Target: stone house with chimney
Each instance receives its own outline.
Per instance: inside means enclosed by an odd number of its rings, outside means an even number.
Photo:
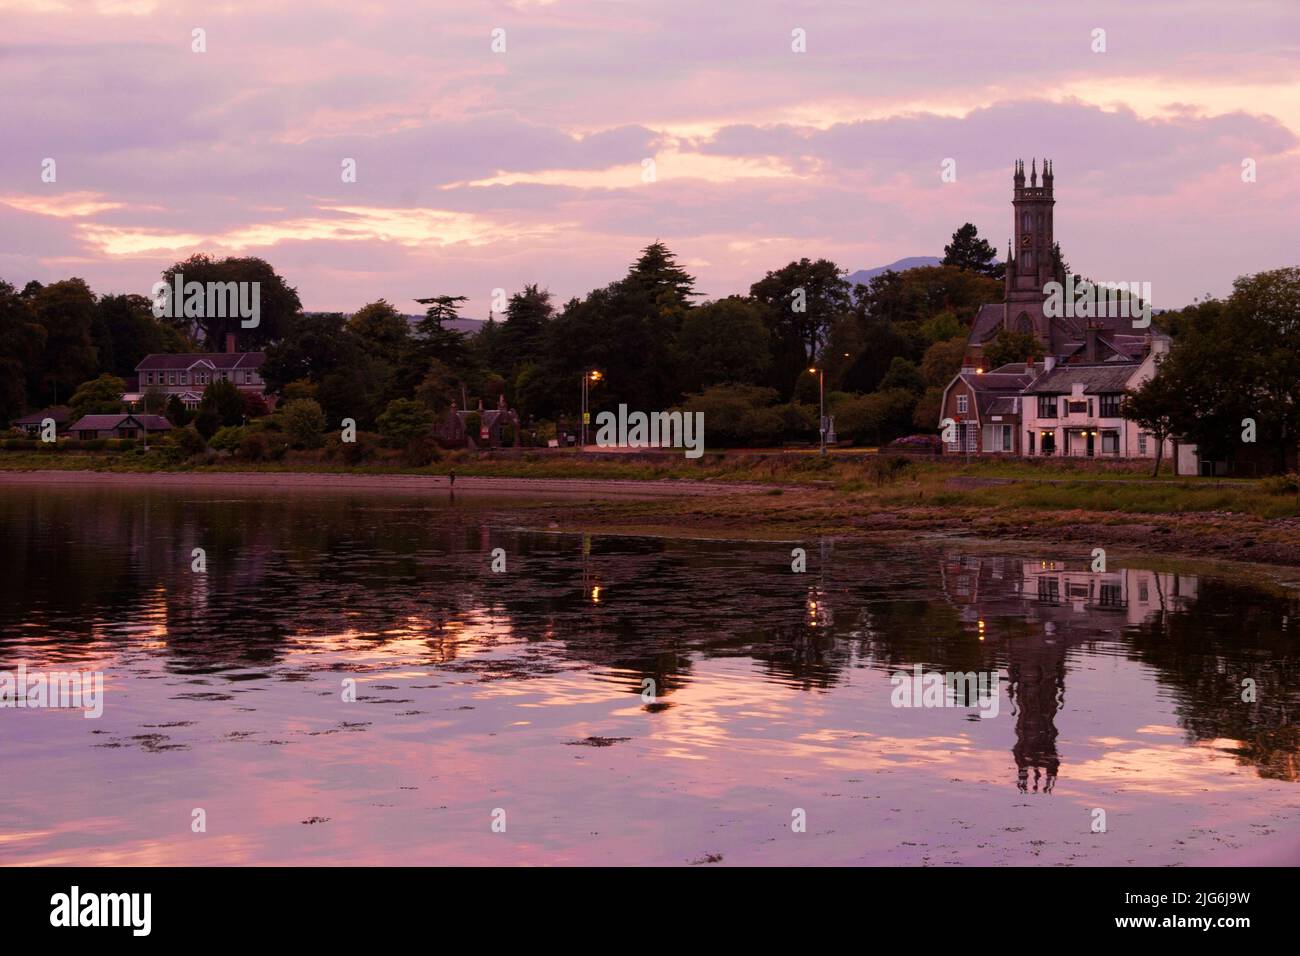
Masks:
[[[508,442],[518,448],[521,442],[521,423],[518,415],[514,410],[507,408],[505,398],[502,393],[495,409],[485,410],[480,398],[477,410],[459,410],[454,401],[441,423],[435,427],[435,438],[446,447],[473,449],[483,447],[500,448]]]

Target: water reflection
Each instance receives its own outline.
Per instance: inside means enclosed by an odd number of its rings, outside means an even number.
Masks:
[[[513,708],[508,726],[535,726],[542,710],[588,707],[612,686],[625,696],[617,719],[653,719],[662,759],[732,761],[734,771],[770,773],[795,753],[828,772],[841,760],[813,740],[863,740],[853,762],[885,775],[901,760],[933,760],[951,775],[969,767],[1012,794],[1058,795],[1074,773],[1077,787],[1094,787],[1136,760],[1145,783],[1172,793],[1203,783],[1209,765],[1188,766],[1206,747],[1262,779],[1294,782],[1300,744],[1292,716],[1300,706],[1295,596],[1134,566],[1092,573],[1086,563],[926,546],[898,548],[826,540],[809,543],[807,573],[791,573],[790,546],[570,535],[521,531],[508,502],[456,502],[334,495],[315,498],[193,493],[8,489],[0,497],[6,574],[0,575],[0,667],[106,660],[143,695],[147,681],[164,680],[176,708],[206,701],[212,714],[269,712],[288,725],[301,722],[283,688],[336,674],[355,674],[373,711],[438,723],[432,702],[446,699],[441,713],[486,706],[478,694],[541,696]],[[1000,671],[1011,717],[987,729],[940,714],[900,715],[888,708],[888,674],[918,664],[928,671]],[[373,720],[329,723],[312,741],[380,734],[383,725]],[[189,569],[193,548],[206,550],[206,574]],[[505,549],[508,571],[490,571],[494,548]],[[765,715],[753,739],[738,737],[757,713]],[[1259,688],[1254,703],[1241,700],[1245,678]],[[640,698],[650,680],[656,697]]]

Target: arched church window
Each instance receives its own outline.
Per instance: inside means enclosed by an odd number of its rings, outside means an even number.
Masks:
[[[1034,331],[1032,321],[1027,312],[1021,312],[1018,317],[1016,323],[1016,331],[1022,333],[1031,333]]]
[[[1032,214],[1026,210],[1022,216],[1022,226],[1024,231],[1029,231],[1032,227]]]

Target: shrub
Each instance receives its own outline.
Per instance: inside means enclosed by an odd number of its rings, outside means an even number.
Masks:
[[[379,415],[376,421],[380,432],[395,448],[408,448],[415,440],[429,434],[433,423],[432,414],[426,406],[414,400],[398,398],[390,402],[383,413]]]
[[[424,467],[439,459],[440,453],[436,442],[431,435],[422,435],[408,444],[403,452],[403,459],[406,464],[412,467]]]
[[[184,458],[190,458],[203,452],[207,447],[207,442],[195,427],[190,426],[172,431],[172,442],[181,452]]]
[[[287,403],[279,413],[283,429],[292,445],[301,448],[319,448],[324,442],[322,433],[326,424],[322,408],[314,399],[296,399]]]
[[[340,443],[338,453],[344,462],[350,465],[359,464],[374,457],[378,449],[375,434],[367,432],[358,432],[354,442]]]
[[[865,468],[868,477],[873,480],[879,486],[892,483],[912,471],[913,467],[912,462],[899,455],[875,455],[866,459]]]
[[[1261,481],[1260,487],[1266,494],[1275,495],[1294,495],[1300,492],[1300,474],[1292,473],[1291,474],[1272,476]]]
[[[238,450],[238,454],[240,458],[251,461],[261,461],[267,458],[270,450],[267,438],[262,432],[252,431],[244,434],[241,438]]]
[[[209,440],[209,446],[215,450],[233,453],[240,448],[247,434],[243,427],[226,425],[220,428]]]

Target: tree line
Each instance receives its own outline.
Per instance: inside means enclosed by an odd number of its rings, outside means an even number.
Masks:
[[[258,281],[262,290],[260,325],[242,329],[238,317],[155,317],[144,295],[95,295],[81,278],[17,288],[0,281],[0,422],[50,405],[71,404],[78,410],[113,410],[114,390],[149,352],[221,351],[226,333],[236,332],[240,348],[267,351],[261,374],[280,400],[314,402],[326,428],[352,418],[362,430],[418,431],[452,406],[505,397],[533,433],[552,435],[557,422],[576,427],[581,376],[594,369],[603,374],[590,393],[593,412],[623,404],[641,412],[677,408],[705,412],[710,446],[816,440],[819,373],[824,375],[827,403],[839,438],[870,445],[937,428],[942,390],[961,366],[971,321],[982,305],[1003,301],[1002,268],[991,247],[968,222],[955,232],[940,265],[883,273],[856,287],[835,262],[802,258],[766,273],[744,293],[702,302],[694,279],[661,241],[644,247],[622,278],[559,305],[540,285],[525,285],[471,335],[454,327],[466,297],[446,292],[417,299],[425,314],[415,323],[386,298],[369,302],[352,313],[304,313],[297,293],[264,259],[193,256],[166,269],[161,279],[205,282]],[[1132,412],[1211,450],[1232,452],[1230,422],[1254,418],[1262,441],[1291,447],[1300,433],[1298,269],[1283,269],[1237,280],[1232,296],[1157,315],[1156,324],[1173,336],[1174,346],[1153,384],[1130,400]],[[216,429],[266,412],[254,401],[218,389],[195,423],[208,438]],[[988,368],[1043,354],[1033,337],[1005,331],[984,348]],[[190,416],[175,402],[159,409],[182,425]],[[1063,277],[1070,269],[1056,247],[1053,270]]]

